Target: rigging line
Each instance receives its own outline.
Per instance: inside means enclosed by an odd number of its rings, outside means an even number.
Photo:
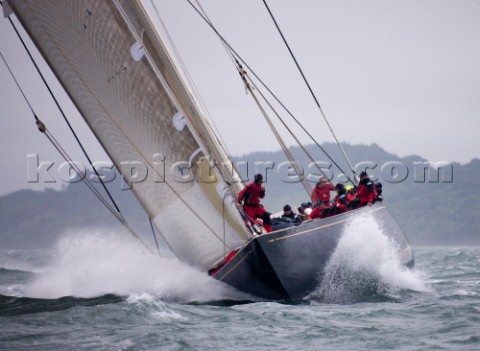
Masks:
[[[58,142],[53,136],[46,128],[44,124],[40,120],[33,109],[33,108],[19,84],[15,76],[9,66],[2,53],[0,51],[0,56],[1,56],[12,78],[16,84],[23,97],[25,101],[29,107],[36,121],[37,127],[42,133],[46,133],[47,138],[48,138],[60,154],[71,166],[75,171],[80,178],[81,172],[77,165],[73,161],[68,155]],[[103,202],[104,200],[102,197],[101,201]]]
[[[237,65],[235,61],[235,57],[233,55],[231,51],[223,40],[220,40],[221,43],[234,66],[237,67]],[[204,17],[209,25],[213,26],[213,22],[212,21],[207,14],[205,10],[199,1],[200,0],[195,0],[196,3],[202,12]]]
[[[30,103],[26,97],[17,80],[6,60],[1,52],[0,51],[0,55],[6,66],[11,76],[16,84],[22,95],[27,104],[35,118],[37,118],[37,117]]]
[[[291,117],[297,124],[315,144],[327,157],[337,168],[341,173],[346,174],[343,170],[333,158],[329,154],[317,141],[311,134],[300,122],[293,114],[263,81],[241,56],[236,52],[233,48],[223,37],[213,25],[213,24],[209,22],[197,8],[192,4],[190,0],[187,1],[197,13],[210,27],[220,39],[222,43],[227,46],[230,51],[244,64],[253,75],[260,83],[279,104]],[[348,181],[354,185],[355,185],[353,181],[348,177]]]
[[[41,121],[37,119],[37,125],[39,125],[39,130],[45,134],[47,138],[57,150],[61,155],[70,165],[89,188],[93,193],[117,219],[142,245],[145,248],[152,253],[153,252],[143,241],[138,235],[130,226],[126,220],[121,213],[116,212],[115,210],[98,191],[90,181],[87,177],[82,177],[82,172],[57,140],[54,137]]]
[[[101,184],[115,208],[118,213],[120,210],[108,189],[98,173],[98,172],[80,140],[77,135],[56,98],[38,66],[31,53],[17,29],[15,25],[9,16],[8,19],[13,28],[21,42],[29,57],[36,69],[44,84],[48,90],[52,98],[60,112],[73,135],[90,165],[99,179]]]
[[[87,186],[93,193],[119,221],[125,228],[129,230],[134,237],[139,240],[141,244],[151,252],[153,253],[149,247],[144,243],[134,230],[130,227],[128,223],[122,214],[115,211],[115,209],[111,206],[90,181],[87,177],[82,177],[82,173],[80,169],[53,135],[37,117],[37,125],[39,125],[39,131],[44,132],[47,138],[57,150],[64,159],[69,163],[72,168]]]
[[[274,23],[286,46],[300,73],[312,96],[320,112],[323,117],[335,140],[337,144],[341,150],[354,176],[357,175],[348,157],[343,148],[339,142],[322,108],[306,77],[297,60],[286,39],[277,22],[266,1],[267,0],[262,0],[269,13]]]
[[[38,118],[36,118],[38,127],[41,132],[45,133],[46,137],[52,144],[59,153],[72,168],[75,172],[85,183],[94,194],[107,208],[117,219],[122,220],[118,213],[114,211],[114,210],[106,201],[94,187],[85,177],[82,177],[82,172],[75,163],[66,152],[63,148],[45,126]]]
[[[261,227],[258,223],[256,218],[252,218],[251,216],[247,215],[243,208],[243,206],[241,210],[242,212],[242,216],[245,216],[244,220],[246,220],[246,224],[251,232],[253,236],[260,235],[266,233],[266,231],[262,225]],[[256,229],[258,228],[262,228],[264,229],[263,233],[261,229]]]
[[[291,163],[295,171],[300,178],[303,185],[309,197],[313,190],[313,189],[310,183],[306,181],[304,177],[301,177],[302,171],[299,167],[298,164],[288,148],[281,137],[259,100],[258,100],[246,78],[246,73],[241,65],[239,65],[239,69],[242,80],[244,81],[245,87],[250,93],[255,102],[263,115],[274,135],[281,147],[287,157]]]
[[[231,61],[234,66],[237,70],[239,74],[240,72],[237,66],[235,57],[234,56],[231,51],[223,40],[220,39],[220,43],[221,43],[227,55]],[[200,9],[202,11],[204,20],[207,21],[208,24],[213,27],[213,23],[207,14],[205,10],[199,1],[200,0],[195,0],[195,1],[197,5]],[[240,174],[240,173],[234,163],[230,159],[232,166],[233,170],[238,174]],[[245,182],[240,178],[241,183],[245,186]],[[223,140],[223,138],[219,132],[220,139],[221,137],[224,144],[226,144]],[[218,130],[217,128],[217,132],[218,134]],[[231,156],[228,157],[231,158]],[[190,4],[193,6],[191,3]]]
[[[237,66],[235,63],[235,58],[232,53],[228,48],[226,44],[223,40],[220,40],[221,43],[227,55],[230,59],[232,63],[237,69],[238,70]],[[196,3],[202,12],[208,24],[209,23],[213,27],[213,23],[207,14],[205,10],[199,1],[200,0],[195,0]],[[232,161],[232,166],[235,171],[239,174],[238,170],[234,163]],[[245,185],[245,183],[241,179],[240,177],[240,181]],[[223,138],[220,133],[220,137],[223,141]],[[218,128],[217,131],[218,133]]]
[[[56,139],[50,131],[46,129],[45,125],[37,117],[37,125],[39,126],[39,130],[46,133],[47,137],[57,150],[60,154],[68,163],[76,173],[86,184],[97,197],[112,213],[118,219],[123,221],[125,220],[122,214],[114,211],[115,210],[106,200],[100,193],[87,177],[84,177],[82,171],[68,154],[66,151]]]
[[[149,221],[151,229],[155,242],[157,249],[158,254],[160,257],[160,250],[159,246],[155,232],[154,227],[152,221],[152,220],[149,215]],[[171,250],[170,246],[169,247]],[[167,244],[168,246],[168,243]]]
[[[98,192],[90,182],[91,181],[85,180],[88,178],[82,177],[84,182],[90,189],[94,194],[107,208],[132,235],[139,241],[141,245],[145,248],[151,253],[153,252],[143,241],[139,236],[129,225],[121,213],[117,213],[108,203]],[[62,156],[72,167],[75,171],[80,178],[81,176],[81,172],[72,160],[69,162],[71,159],[67,153],[63,154],[62,151],[65,151],[49,131],[48,131],[40,120],[41,125],[45,128],[43,131],[41,129],[39,130],[45,134],[47,138]],[[75,167],[72,166],[75,165]]]
[[[222,220],[223,228],[223,239],[225,243],[226,241],[226,229],[225,206],[225,200],[228,195],[229,195],[227,191],[228,186],[225,186],[224,189],[225,193],[222,198],[222,216],[223,222]],[[224,257],[226,257],[227,256],[226,249],[227,248],[225,244],[224,247]]]
[[[263,99],[265,102],[274,113],[278,119],[294,139],[310,161],[317,169],[327,181],[333,185],[332,181],[329,179],[323,170],[314,159],[313,157],[303,145],[293,132],[288,126],[283,119],[276,110],[258,88],[248,75],[246,75],[247,78]]]
[[[76,173],[80,176],[80,171],[76,165],[71,158],[66,159],[65,155],[67,155],[64,149],[60,145],[56,139],[47,130],[44,124],[40,120],[36,114],[33,108],[19,84],[15,76],[9,66],[2,53],[0,51],[0,56],[1,56],[12,78],[16,84],[24,99],[31,111],[35,119],[38,128],[42,133],[46,133],[47,138],[48,138],[60,154],[72,167],[72,168],[76,167],[75,169]]]

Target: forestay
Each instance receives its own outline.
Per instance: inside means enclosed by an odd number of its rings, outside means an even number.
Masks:
[[[139,1],[71,0],[9,0],[10,5],[68,94],[119,170],[124,170],[123,175],[146,211],[160,230],[177,257],[202,269],[208,269],[233,249],[238,248],[248,237],[231,197],[236,195],[241,185],[236,174],[231,167],[218,167],[229,164],[229,159],[198,109],[189,89],[182,79],[178,69]]]

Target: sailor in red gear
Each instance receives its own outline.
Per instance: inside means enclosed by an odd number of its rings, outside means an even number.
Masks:
[[[243,190],[239,192],[237,200],[240,205],[243,200],[243,209],[249,220],[253,223],[255,223],[256,218],[261,218],[263,222],[263,226],[267,232],[272,232],[270,213],[266,211],[260,203],[260,199],[265,197],[265,189],[263,185],[263,176],[260,174],[256,174],[254,177],[254,181],[246,185],[246,186]]]
[[[334,203],[334,208],[336,208],[335,213],[336,214],[338,214],[346,212],[348,203],[346,189],[344,185],[340,183],[339,183],[335,186],[337,193]]]
[[[324,218],[324,212],[328,210],[328,209],[324,202],[319,201],[315,206],[311,212],[309,216],[310,219]]]
[[[315,204],[319,202],[323,202],[325,205],[329,206],[330,204],[330,191],[335,191],[335,187],[331,184],[327,184],[327,178],[323,177],[319,179],[319,181],[314,188],[312,192],[311,197],[313,204]]]
[[[370,180],[369,175],[365,172],[360,173],[360,181],[357,190],[356,194],[356,198],[351,204],[351,208],[357,208],[362,207],[366,205],[370,206],[373,204],[373,200],[377,197],[377,193],[375,187],[374,182]]]
[[[332,216],[346,212],[347,208],[347,202],[346,189],[344,185],[340,183],[338,183],[335,187],[337,194],[334,199],[334,204],[330,207],[325,209],[322,214],[322,218],[326,218]]]
[[[355,187],[351,185],[347,185],[346,188],[346,196],[347,204],[349,204],[355,199],[356,189],[357,191],[356,187]]]

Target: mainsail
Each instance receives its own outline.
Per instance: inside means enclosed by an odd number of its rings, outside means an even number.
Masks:
[[[247,241],[248,235],[233,200],[242,185],[227,155],[202,115],[189,88],[139,0],[8,0],[10,5],[70,97],[116,166],[131,185],[133,192],[161,232],[177,257],[202,269],[207,269]]]

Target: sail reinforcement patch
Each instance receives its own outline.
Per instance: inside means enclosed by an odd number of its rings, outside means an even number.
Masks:
[[[133,44],[130,49],[130,53],[133,59],[137,62],[141,60],[144,56],[145,55],[145,51],[143,46],[142,43],[138,42],[137,42]]]
[[[185,115],[181,112],[177,112],[173,117],[173,123],[175,127],[178,131],[182,131],[184,128],[186,124],[186,119]]]

